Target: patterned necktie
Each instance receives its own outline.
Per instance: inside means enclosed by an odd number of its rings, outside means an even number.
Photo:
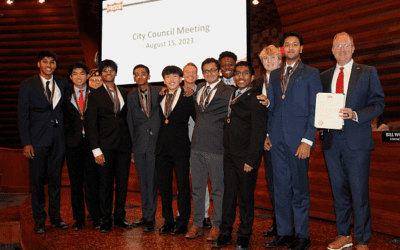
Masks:
[[[50,100],[51,94],[50,88],[49,87],[50,81],[46,81],[46,92],[48,100]]]
[[[237,97],[242,94],[240,90],[238,90],[237,92],[236,90],[236,94],[235,97]]]
[[[337,79],[336,86],[336,93],[344,93],[344,75],[343,71],[344,67],[340,67],[340,71]]]
[[[292,67],[290,66],[288,66],[286,71],[285,78],[285,82],[286,84],[288,79],[291,69],[292,71]]]
[[[140,105],[143,105],[143,109],[146,113],[147,109],[147,104],[146,106],[147,102],[147,90],[143,91],[140,90],[141,95],[143,99],[143,104]]]
[[[78,101],[79,105],[81,111],[83,112],[84,106],[83,91],[84,90],[79,90],[80,94]]]
[[[205,92],[204,90],[200,100],[200,105],[203,111],[204,111],[206,107],[208,104],[207,98],[210,93],[211,89],[211,88],[212,87],[208,86],[207,85],[206,90]]]

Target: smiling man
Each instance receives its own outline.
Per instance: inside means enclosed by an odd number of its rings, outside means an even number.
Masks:
[[[163,227],[159,231],[160,234],[171,233],[174,235],[180,235],[186,233],[187,229],[187,225],[191,214],[190,187],[189,180],[189,170],[190,144],[188,130],[189,116],[195,120],[196,114],[194,104],[193,97],[185,97],[183,89],[180,86],[183,74],[182,70],[176,66],[168,66],[163,69],[162,74],[167,90],[165,96],[160,96],[158,100],[160,104],[159,113],[161,124],[155,150],[156,158],[157,181],[162,201],[162,215],[165,219]],[[172,184],[173,170],[175,170],[178,190],[178,207],[180,214],[176,219],[176,225],[174,229],[174,219],[172,207]]]
[[[252,227],[254,219],[254,190],[256,185],[258,170],[261,160],[265,138],[267,130],[267,109],[257,100],[258,91],[250,85],[254,78],[254,70],[250,62],[238,62],[234,68],[234,79],[238,88],[232,93],[230,98],[227,117],[224,129],[223,139],[224,153],[223,157],[224,187],[222,214],[222,221],[220,226],[221,232],[213,248],[220,248],[232,243],[232,236],[233,225],[235,221],[236,213],[237,196],[239,191],[239,202],[240,218],[241,222],[239,226],[237,242],[234,249],[248,249],[250,245],[250,240],[252,232]]]
[[[352,239],[350,235],[351,212],[353,208],[354,224],[354,237],[357,244],[356,249],[368,249],[368,245],[371,235],[371,218],[369,198],[369,176],[371,153],[374,146],[371,130],[371,120],[380,115],[384,109],[384,95],[378,75],[375,67],[359,64],[352,59],[355,48],[352,37],[347,33],[343,32],[336,35],[333,40],[332,52],[337,62],[336,66],[322,73],[321,76],[324,92],[331,93],[340,93],[345,95],[346,99],[345,107],[338,113],[344,121],[344,130],[336,130],[324,131],[323,149],[333,193],[338,235],[334,242],[330,243],[327,249],[334,250],[344,249],[352,246]]]
[[[90,92],[88,102],[87,114],[88,124],[88,136],[91,148],[97,164],[96,166],[99,178],[99,200],[100,208],[103,216],[103,223],[100,229],[101,232],[110,232],[112,228],[112,214],[114,218],[114,225],[127,229],[133,228],[125,219],[126,212],[125,207],[131,157],[131,141],[127,121],[127,100],[128,90],[116,85],[114,80],[117,74],[117,64],[111,60],[105,60],[99,63],[99,70],[104,83],[101,87]],[[113,215],[113,205],[114,177],[116,182],[115,197],[115,206]]]
[[[322,91],[318,70],[302,63],[300,56],[303,48],[302,37],[298,32],[286,32],[283,37],[283,44],[286,61],[284,66],[272,72],[270,78],[267,97],[270,102],[269,108],[268,135],[265,145],[266,149],[271,151],[271,159],[273,170],[275,205],[274,209],[276,218],[278,236],[264,246],[274,248],[289,245],[287,249],[308,249],[311,244],[309,237],[309,208],[310,204],[308,174],[310,152],[314,146],[315,135],[317,130],[314,125],[316,94]],[[293,223],[295,228],[293,232]]]
[[[98,228],[101,226],[99,206],[98,205],[98,188],[94,157],[92,153],[86,133],[88,123],[86,118],[87,114],[87,108],[89,89],[86,83],[88,78],[89,68],[84,64],[80,62],[76,62],[69,67],[70,78],[73,83],[73,87],[66,92],[66,101],[64,105],[66,120],[66,139],[67,143],[66,156],[71,187],[71,201],[73,216],[75,222],[72,228],[75,231],[82,230],[85,225],[85,207],[84,200],[88,200],[88,210],[93,221],[93,225]],[[84,193],[83,189],[85,189],[85,195],[89,196],[84,198]]]
[[[228,51],[224,51],[219,55],[219,59],[218,60],[220,64],[220,68],[222,76],[222,81],[227,85],[236,86],[233,78],[234,72],[234,68],[236,64],[237,58],[236,54],[232,52]]]
[[[57,55],[52,51],[46,50],[39,53],[37,65],[40,73],[22,82],[21,82],[18,101],[18,125],[24,156],[30,160],[30,167],[32,178],[32,210],[35,223],[34,231],[40,234],[45,233],[45,222],[47,215],[44,209],[46,204],[44,190],[44,180],[47,172],[48,177],[48,193],[49,201],[48,212],[52,226],[59,229],[65,229],[69,227],[60,217],[60,199],[61,171],[65,155],[65,142],[62,104],[65,100],[64,95],[69,86],[65,78],[53,75],[57,65]]]

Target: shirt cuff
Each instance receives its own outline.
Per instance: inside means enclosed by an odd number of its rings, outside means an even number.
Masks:
[[[304,142],[311,146],[313,145],[313,142],[305,138],[302,138],[301,142]]]
[[[94,157],[95,157],[99,156],[103,154],[100,148],[95,148],[97,149],[92,150]]]
[[[354,121],[358,123],[358,116],[356,112],[354,111],[353,111],[355,114],[356,118],[352,119]]]
[[[269,108],[270,104],[269,98],[268,100],[267,98],[268,102],[268,104],[264,107]]]

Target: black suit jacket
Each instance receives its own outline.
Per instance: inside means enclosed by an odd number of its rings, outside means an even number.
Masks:
[[[129,91],[122,87],[118,86],[118,88],[123,98],[125,103],[121,110],[115,116],[114,109],[114,104],[104,86],[102,86],[97,89],[92,90],[89,94],[87,112],[86,110],[88,125],[86,130],[90,144],[91,150],[98,148],[102,150],[113,150],[118,149],[123,152],[131,152],[131,140],[129,135],[129,131],[127,123],[127,96]]]
[[[267,108],[260,103],[256,96],[260,93],[254,88],[252,88],[239,97],[235,103],[231,105],[230,123],[225,123],[223,142],[225,150],[226,151],[235,156],[245,158],[245,163],[254,168],[258,169],[260,163],[267,131],[267,123],[268,117]]]
[[[83,126],[87,131],[88,123],[87,119],[82,120],[79,112],[76,106],[72,103],[73,97],[74,85],[66,90],[66,100],[64,103],[65,129],[66,141],[68,147],[74,147],[78,146],[82,137],[82,130]],[[87,118],[87,109],[84,114],[84,117]],[[91,91],[91,88],[88,87],[86,91]],[[79,97],[77,95],[77,100]]]
[[[176,157],[190,157],[190,142],[188,132],[188,127],[189,117],[192,116],[193,120],[195,120],[196,114],[193,97],[192,96],[188,97],[183,96],[185,90],[181,89],[181,93],[175,107],[168,118],[169,121],[167,125],[165,122],[165,117],[163,111],[161,107],[159,109],[159,113],[161,124],[158,137],[155,151],[156,155],[168,155]],[[163,100],[164,96],[159,96],[159,104]]]
[[[50,146],[52,142],[52,133],[56,119],[59,124],[62,134],[62,143],[66,143],[63,141],[65,140],[63,130],[64,126],[63,121],[63,115],[62,104],[64,101],[65,90],[69,87],[67,79],[59,76],[53,75],[53,79],[60,90],[61,98],[54,109],[48,101],[44,92],[44,87],[39,75],[38,74],[20,83],[20,86],[18,102],[18,125],[22,146],[31,145],[38,147]]]

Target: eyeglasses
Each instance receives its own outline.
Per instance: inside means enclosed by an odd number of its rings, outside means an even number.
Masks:
[[[134,77],[141,77],[139,76],[146,77],[147,75],[147,73],[141,73],[137,74],[134,74]]]
[[[115,70],[111,68],[106,68],[101,71],[105,73],[110,72],[114,72]]]
[[[215,73],[215,72],[219,70],[214,68],[213,69],[205,70],[204,69],[203,74]]]
[[[96,82],[96,81],[100,82],[104,81],[100,78],[91,78],[88,80],[92,81]]]
[[[250,72],[249,71],[245,71],[241,72],[237,71],[233,73],[235,74],[233,75],[237,76],[241,76],[241,75],[245,76],[249,76],[250,74]]]
[[[340,44],[333,47],[337,48],[335,49],[339,49],[343,47],[345,49],[346,49],[352,45],[344,44]]]

